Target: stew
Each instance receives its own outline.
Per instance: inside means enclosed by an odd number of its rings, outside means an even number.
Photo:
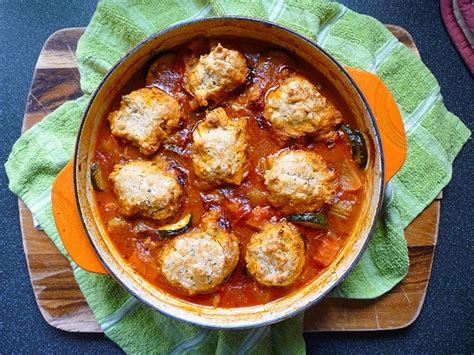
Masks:
[[[141,275],[156,287],[174,296],[193,303],[216,307],[243,307],[267,303],[296,291],[313,280],[332,263],[344,245],[359,215],[365,191],[366,175],[363,164],[366,159],[366,148],[354,145],[365,135],[356,130],[354,117],[332,85],[308,64],[279,50],[257,41],[242,42],[230,37],[218,38],[201,38],[177,48],[156,58],[147,71],[140,71],[124,90],[123,95],[142,88],[156,87],[176,99],[179,105],[179,124],[164,139],[154,154],[145,153],[127,139],[111,132],[110,117],[101,123],[97,140],[92,175],[96,205],[109,237],[125,260]],[[219,227],[236,238],[240,252],[237,264],[231,273],[219,285],[208,292],[189,293],[169,282],[160,270],[159,260],[164,247],[169,243],[199,226],[204,215],[212,210],[219,212]],[[193,133],[209,112],[220,107],[231,120],[237,118],[246,120],[246,174],[240,183],[226,183],[210,184],[197,175],[193,163]],[[284,203],[269,200],[269,190],[265,183],[265,158],[286,151],[315,152],[324,161],[328,171],[334,175],[333,194],[319,206],[292,213]],[[161,156],[169,165],[183,190],[177,208],[169,217],[158,219],[138,213],[123,213],[111,175],[116,165],[136,160],[149,161]],[[305,77],[340,114],[342,121],[333,126],[329,136],[325,135],[279,136],[265,115],[269,94],[280,88],[287,77]],[[287,221],[303,236],[305,247],[303,270],[289,286],[270,286],[262,284],[247,269],[245,257],[247,245],[251,237],[260,231],[263,224]],[[216,43],[240,53],[244,56],[247,68],[244,83],[208,99],[207,105],[197,100],[198,94],[186,88],[186,80],[190,81],[188,69],[216,47]],[[110,112],[120,109],[122,97],[117,97]]]

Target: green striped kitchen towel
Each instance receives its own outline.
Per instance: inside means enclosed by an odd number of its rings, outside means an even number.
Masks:
[[[320,0],[242,0],[230,1],[218,0],[138,1],[126,0],[118,1],[104,0],[99,3],[89,26],[78,44],[77,57],[84,96],[74,101],[67,102],[22,136],[14,146],[6,167],[10,182],[10,189],[20,197],[31,210],[35,218],[63,253],[67,256],[56,231],[51,210],[50,187],[56,175],[72,156],[75,135],[88,100],[104,75],[128,50],[151,34],[177,22],[209,16],[230,15],[251,16],[270,20],[292,29],[315,41],[344,64],[370,71],[381,77],[391,90],[402,113],[408,137],[408,154],[406,164],[391,182],[387,190],[383,213],[366,253],[346,281],[333,292],[332,297],[374,298],[388,291],[406,275],[409,263],[403,230],[436,196],[450,180],[453,160],[471,134],[459,119],[445,109],[437,81],[423,63],[393,37],[380,22],[370,17],[358,14],[337,3]],[[244,331],[221,331],[204,329],[171,319],[143,305],[121,288],[112,278],[89,273],[73,265],[75,277],[105,334],[129,353],[305,353],[305,347],[302,335],[302,315],[274,325]]]

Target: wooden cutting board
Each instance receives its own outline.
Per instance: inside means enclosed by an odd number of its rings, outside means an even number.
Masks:
[[[327,298],[307,311],[305,315],[305,331],[342,331],[385,330],[406,327],[416,319],[423,304],[430,275],[437,238],[441,195],[406,229],[405,234],[409,247],[410,267],[407,277],[389,293],[375,300],[352,300]],[[23,203],[19,200],[20,218],[24,248],[31,280],[38,306],[46,321],[51,325],[62,330],[76,332],[102,332],[75,281],[69,263],[59,252],[44,232],[35,229],[31,214]],[[30,90],[22,128],[23,132],[39,121],[46,115],[64,102],[81,96],[75,53],[77,42],[84,31],[84,28],[67,28],[54,33],[45,43],[38,59]],[[418,54],[415,44],[409,33],[397,26],[387,25],[388,29],[402,42]]]

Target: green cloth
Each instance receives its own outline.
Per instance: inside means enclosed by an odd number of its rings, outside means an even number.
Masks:
[[[420,60],[394,38],[382,24],[373,18],[355,13],[340,4],[317,0],[208,1],[204,0],[152,1],[142,2],[129,0],[115,1],[105,0],[99,3],[90,24],[78,44],[77,57],[84,97],[64,104],[27,132],[16,142],[6,166],[10,182],[10,189],[20,197],[32,211],[34,217],[65,256],[52,218],[50,188],[56,175],[72,156],[76,132],[88,100],[104,75],[128,50],[151,34],[179,21],[215,15],[249,15],[270,20],[295,30],[320,44],[342,63],[370,71],[381,77],[391,90],[403,115],[408,138],[408,154],[406,164],[391,182],[387,190],[383,213],[366,253],[347,279],[333,292],[332,296],[354,298],[374,298],[388,291],[407,274],[409,262],[403,230],[436,196],[450,180],[453,160],[470,135],[469,131],[459,119],[445,109],[437,81]],[[234,353],[238,351],[254,353],[304,353],[305,347],[302,332],[302,315],[274,325],[244,331],[222,331],[208,330],[173,320],[143,305],[121,288],[111,277],[88,273],[73,264],[75,277],[105,334],[127,352],[180,353]]]

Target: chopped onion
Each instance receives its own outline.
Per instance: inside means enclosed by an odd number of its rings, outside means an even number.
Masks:
[[[328,212],[328,214],[329,214],[337,218],[344,220],[348,220],[352,212],[353,205],[352,201],[348,201],[347,200],[343,201],[340,201],[337,203],[331,206]]]

